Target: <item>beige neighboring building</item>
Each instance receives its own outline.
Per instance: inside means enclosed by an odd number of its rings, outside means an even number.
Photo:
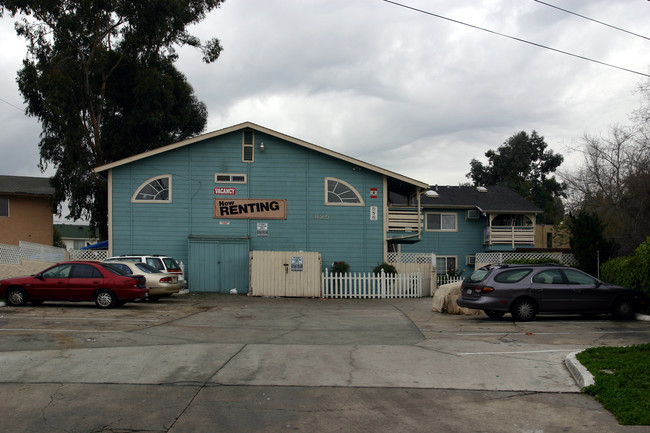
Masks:
[[[53,245],[53,223],[52,200],[55,190],[50,184],[49,178],[44,178],[0,175],[0,244],[19,245],[19,241],[23,241],[45,245]]]
[[[543,224],[535,225],[535,249],[570,249],[569,240],[569,234],[567,230],[563,230],[563,226],[558,227],[553,225]]]

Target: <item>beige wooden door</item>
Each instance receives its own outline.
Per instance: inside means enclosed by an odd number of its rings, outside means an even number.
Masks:
[[[313,252],[260,251],[252,251],[250,255],[250,283],[251,287],[250,294],[254,296],[306,297],[321,297],[321,253]]]

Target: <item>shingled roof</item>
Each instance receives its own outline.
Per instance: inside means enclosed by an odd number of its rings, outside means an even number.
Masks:
[[[543,211],[535,205],[508,188],[503,186],[473,187],[475,186],[433,186],[428,190],[436,192],[438,196],[431,196],[426,193],[422,194],[421,201],[423,207],[432,208],[447,208],[478,209],[485,212],[513,212],[540,213]]]
[[[0,175],[0,193],[19,195],[46,196],[53,196],[56,190],[51,186],[49,178],[30,177],[18,176]]]

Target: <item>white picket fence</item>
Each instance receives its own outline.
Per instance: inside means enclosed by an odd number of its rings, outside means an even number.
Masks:
[[[322,298],[403,298],[422,297],[422,277],[421,272],[409,273],[387,274],[382,269],[380,273],[330,273],[327,268],[322,274]]]
[[[465,279],[462,277],[458,276],[438,275],[437,278],[437,285],[438,287],[442,285],[452,283],[461,282]]]

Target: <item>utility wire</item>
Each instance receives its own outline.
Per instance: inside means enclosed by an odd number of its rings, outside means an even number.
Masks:
[[[417,8],[406,5],[390,0],[382,0],[385,2],[408,9],[445,20],[500,36],[552,51],[570,56],[591,62],[621,70],[650,78],[649,74],[644,73],[597,60],[558,49],[509,35],[457,20]]]
[[[0,101],[3,102],[8,105],[22,112],[24,111],[23,109],[1,98],[0,97]]]
[[[533,1],[567,13],[574,15],[593,22],[627,33],[650,41],[650,37],[644,36],[624,29],[586,16],[580,14],[551,4],[543,1],[537,0],[533,0]]]

